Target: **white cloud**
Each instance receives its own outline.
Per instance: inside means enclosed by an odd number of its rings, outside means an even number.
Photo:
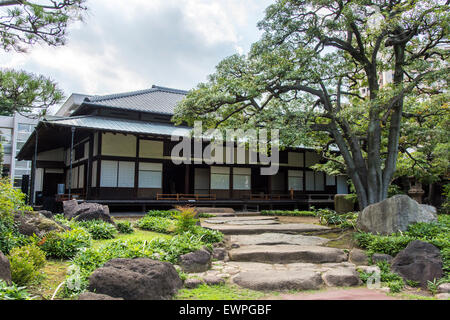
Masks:
[[[243,54],[260,35],[255,23],[263,17],[263,10],[273,1],[265,0],[130,0],[124,1],[92,0],[88,2],[89,11],[84,23],[75,23],[69,28],[68,43],[63,47],[34,46],[28,54],[5,52],[0,55],[1,67],[22,69],[52,77],[68,95],[73,92],[92,94],[103,94],[142,89],[156,84],[188,89],[205,80],[223,58],[234,53]]]

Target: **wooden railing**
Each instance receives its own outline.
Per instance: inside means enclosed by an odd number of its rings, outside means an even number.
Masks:
[[[64,201],[76,199],[76,200],[83,199],[84,199],[84,195],[82,194],[71,194],[69,199],[69,195],[67,194],[58,194],[55,196],[55,200],[58,202],[62,202]]]
[[[262,193],[256,194],[250,194],[250,200],[295,200],[302,199],[308,202],[330,202],[334,201],[334,194],[306,194],[294,195],[293,190],[288,194],[266,194]]]
[[[180,194],[176,193],[178,194],[157,194],[157,200],[174,200],[178,201],[183,200],[197,200],[195,201],[204,200],[216,200],[216,195],[214,194]]]

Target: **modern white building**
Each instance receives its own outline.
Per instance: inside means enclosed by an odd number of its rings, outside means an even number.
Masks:
[[[0,116],[0,134],[4,150],[3,161],[3,169],[2,176],[7,176],[13,181],[15,186],[20,188],[22,185],[22,179],[24,175],[30,176],[31,170],[31,161],[16,161],[16,156],[33,131],[38,122],[38,119],[34,119],[30,117],[26,117],[16,112],[13,116]]]

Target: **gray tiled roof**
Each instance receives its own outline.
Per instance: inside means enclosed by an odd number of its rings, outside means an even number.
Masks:
[[[171,115],[174,113],[175,106],[184,98],[188,91],[179,90],[156,86],[152,86],[152,89],[116,94],[101,96],[96,96],[90,97],[85,100],[85,104],[103,106],[120,109],[148,112]]]
[[[118,132],[138,134],[150,134],[170,136],[172,135],[183,136],[189,136],[192,129],[187,127],[178,126],[168,123],[151,122],[121,119],[93,116],[74,116],[76,117],[60,118],[53,117],[51,118],[47,118],[44,122],[48,124],[52,124],[60,126],[111,131]]]

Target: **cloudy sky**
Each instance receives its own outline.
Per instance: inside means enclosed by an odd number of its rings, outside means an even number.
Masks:
[[[258,40],[260,33],[256,25],[264,16],[264,10],[273,1],[267,0],[87,0],[89,10],[84,22],[72,24],[69,29],[68,41],[65,46],[56,48],[43,45],[34,46],[28,53],[4,52],[0,53],[0,62],[3,68],[14,68],[45,75],[55,80],[64,91],[67,97],[70,93],[105,94],[150,88],[152,84],[182,89],[190,89],[200,82],[204,81],[221,59],[233,54],[246,52],[254,41]]]

